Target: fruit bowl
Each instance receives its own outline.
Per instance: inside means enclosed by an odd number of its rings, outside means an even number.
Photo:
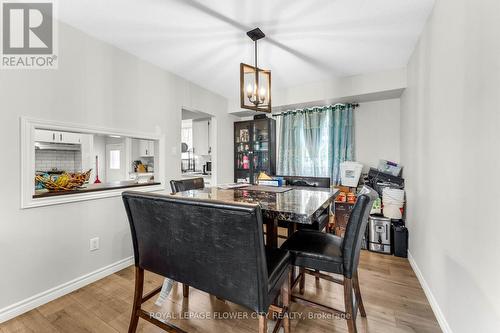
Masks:
[[[80,187],[89,180],[91,171],[91,169],[86,172],[68,173],[64,173],[58,176],[43,175],[39,175],[35,176],[35,182],[42,185],[42,187],[46,189],[51,192],[63,191],[67,191],[74,190]]]

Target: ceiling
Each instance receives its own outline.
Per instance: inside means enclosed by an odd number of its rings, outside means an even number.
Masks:
[[[65,0],[58,2],[58,12],[61,20],[97,38],[105,41],[230,99],[237,99],[239,95],[239,62],[253,63],[253,43],[244,32],[259,26],[267,36],[259,44],[259,67],[272,70],[273,90],[332,78],[380,71],[405,67],[432,8],[435,0],[219,0]]]

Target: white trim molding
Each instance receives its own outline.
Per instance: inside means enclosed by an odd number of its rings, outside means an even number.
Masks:
[[[421,271],[413,257],[408,250],[408,260],[418,279],[434,313],[438,322],[443,333],[453,333],[440,307],[424,277]]]
[[[65,295],[112,274],[130,266],[133,265],[134,261],[133,257],[128,257],[109,265],[77,278],[45,291],[21,301],[1,309],[0,310],[0,323],[4,322],[40,306]]]

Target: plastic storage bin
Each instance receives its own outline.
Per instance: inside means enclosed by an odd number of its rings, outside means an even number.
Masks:
[[[347,161],[340,164],[341,181],[341,185],[349,187],[357,187],[362,170],[363,166],[361,163],[349,161]]]
[[[382,193],[383,213],[384,217],[395,219],[401,219],[402,217],[403,209],[405,200],[404,199],[404,190],[391,188],[384,188]]]

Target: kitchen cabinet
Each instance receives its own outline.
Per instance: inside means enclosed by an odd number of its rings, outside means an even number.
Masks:
[[[37,130],[39,129],[35,130],[35,141],[38,142],[56,142],[56,133],[55,131],[43,130]]]
[[[82,140],[82,135],[78,133],[64,132],[59,132],[59,137],[61,141],[60,140],[61,143],[74,144],[80,144]]]
[[[205,119],[203,120],[193,120],[192,125],[192,138],[193,142],[194,154],[200,156],[207,155],[211,155],[210,136],[210,120]]]
[[[154,157],[155,146],[155,142],[154,141],[146,140],[140,140],[139,143],[139,153],[140,157]]]
[[[70,144],[80,144],[82,140],[82,136],[80,133],[64,132],[48,130],[35,129],[35,141],[38,142],[61,143]]]

